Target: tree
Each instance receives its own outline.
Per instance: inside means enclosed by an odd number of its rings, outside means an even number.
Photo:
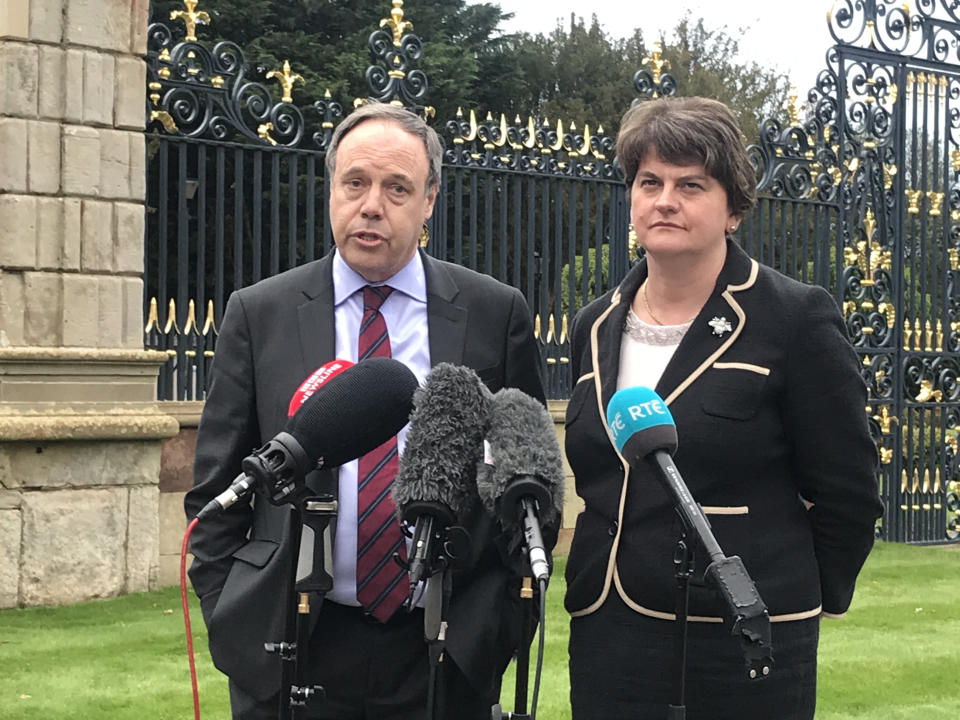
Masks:
[[[676,79],[680,94],[687,96],[702,96],[714,98],[728,105],[737,116],[741,130],[750,142],[756,142],[758,125],[768,117],[783,118],[789,85],[786,76],[763,68],[755,62],[742,63],[738,58],[739,43],[724,30],[708,30],[700,18],[694,22],[688,12],[678,23],[670,40],[663,39],[664,56],[670,63],[669,71]]]
[[[380,27],[380,20],[389,17],[389,3],[382,0],[203,0],[198,8],[209,12],[211,24],[198,27],[197,36],[206,45],[225,39],[240,46],[252,71],[247,78],[262,81],[266,71],[282,67],[283,60],[289,60],[293,71],[303,76],[304,83],[295,85],[294,102],[305,108],[329,89],[334,99],[348,108],[354,99],[371,95],[364,74],[371,61],[367,38]],[[416,8],[405,11],[404,20],[414,23],[412,32],[423,41],[423,55],[420,67],[430,80],[426,104],[436,107],[438,119],[452,118],[458,106],[472,107],[477,103],[472,94],[485,87],[497,68],[510,69],[511,63],[500,58],[510,36],[494,37],[501,22],[511,16],[492,3],[467,4],[465,0],[418,0]],[[179,24],[169,20],[171,10],[183,9],[181,0],[154,0],[152,20],[172,27]]]

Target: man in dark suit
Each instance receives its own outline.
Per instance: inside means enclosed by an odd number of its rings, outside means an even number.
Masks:
[[[326,159],[330,188],[330,221],[337,249],[325,257],[233,293],[224,314],[210,386],[197,437],[194,487],[184,500],[188,519],[231,483],[244,457],[285,428],[289,398],[302,380],[321,364],[337,357],[356,361],[371,351],[364,339],[370,322],[379,323],[390,355],[407,365],[422,382],[432,366],[445,361],[473,368],[491,391],[513,386],[543,401],[540,362],[527,306],[519,291],[470,270],[431,258],[418,249],[418,240],[438,193],[442,150],[437,134],[408,110],[376,103],[363,106],[339,124]],[[312,603],[309,680],[324,687],[327,700],[310,705],[309,718],[412,720],[426,717],[428,665],[421,610],[394,609],[389,584],[372,600],[358,554],[358,527],[368,515],[358,488],[366,483],[363,459],[310,474],[310,488],[339,494],[333,558],[334,587],[322,603]],[[288,545],[289,509],[259,501],[238,504],[196,527],[191,545],[195,560],[189,572],[207,623],[212,660],[228,677],[234,718],[276,718],[282,702],[280,660],[263,652],[263,643],[283,639],[285,591],[292,549]],[[506,543],[491,518],[478,509],[466,522],[473,536],[472,565],[454,576],[445,659],[446,718],[485,719],[499,695],[500,679],[520,637],[519,578],[506,568]],[[384,534],[398,532],[395,521],[382,527]],[[401,453],[405,436],[402,430],[397,439]]]

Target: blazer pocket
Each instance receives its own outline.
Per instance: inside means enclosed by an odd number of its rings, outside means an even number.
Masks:
[[[704,382],[701,393],[701,407],[707,414],[734,420],[748,420],[755,415],[759,407],[770,372],[768,368],[744,363],[715,363],[710,372],[703,376]]]
[[[260,568],[264,567],[276,551],[278,547],[277,542],[266,540],[250,540],[236,551],[233,556],[236,560],[240,560],[256,567]]]
[[[709,523],[713,535],[725,556],[738,555],[747,567],[748,573],[752,570],[754,537],[751,528],[751,519],[748,506],[702,506],[702,510]],[[708,562],[698,562],[698,568],[693,578],[698,582],[703,582],[705,570]]]

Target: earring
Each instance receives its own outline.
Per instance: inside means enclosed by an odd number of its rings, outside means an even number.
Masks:
[[[429,231],[426,223],[424,223],[420,232],[419,237],[419,247],[424,248],[426,247],[429,241]]]
[[[628,223],[628,257],[633,258],[636,256],[638,243],[638,237],[632,223]]]

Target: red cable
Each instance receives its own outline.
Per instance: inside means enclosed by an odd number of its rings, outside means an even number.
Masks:
[[[199,520],[195,517],[189,524],[184,534],[180,556],[180,588],[186,639],[186,643],[193,700],[194,714],[195,720],[200,720],[197,678],[195,664],[187,594],[186,573],[186,559],[189,536]]]

